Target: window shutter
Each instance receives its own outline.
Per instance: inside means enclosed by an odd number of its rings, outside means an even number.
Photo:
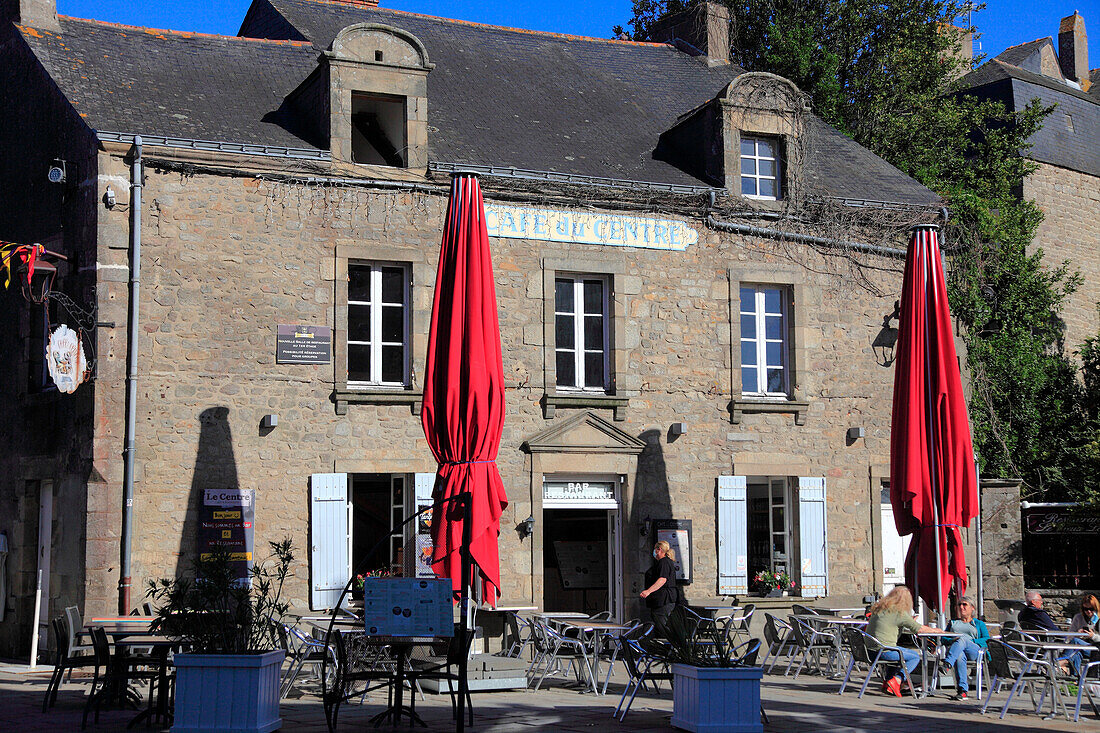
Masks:
[[[349,579],[350,568],[349,533],[348,475],[341,473],[324,473],[311,475],[311,608],[317,610],[333,608]]]
[[[826,483],[824,477],[799,477],[799,510],[801,569],[801,593],[803,597],[822,597],[828,594]]]
[[[747,571],[747,483],[745,476],[718,476],[718,567],[719,573],[718,594],[723,595],[743,594],[748,592]]]

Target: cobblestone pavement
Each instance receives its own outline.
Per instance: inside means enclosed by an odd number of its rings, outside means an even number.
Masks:
[[[842,697],[836,694],[838,683],[803,674],[797,681],[776,674],[765,676],[761,695],[770,720],[764,731],[851,731],[917,733],[944,731],[1019,733],[1038,731],[1063,731],[1100,732],[1100,720],[1090,709],[1077,724],[1061,719],[1046,721],[1026,712],[1026,695],[1001,722],[993,712],[981,717],[977,701],[957,702],[942,697],[920,700],[889,698],[870,690],[861,701],[851,689]],[[527,731],[670,731],[671,694],[666,685],[661,694],[640,695],[623,724],[611,718],[626,680],[620,669],[606,696],[585,695],[555,679],[538,691],[511,691],[474,694],[475,725],[466,729],[480,732]],[[77,680],[63,685],[55,707],[45,714],[41,712],[42,697],[50,672],[27,673],[23,667],[0,665],[0,733],[30,733],[79,730],[85,687]],[[307,694],[282,704],[283,732],[318,733],[327,730],[322,707],[317,697]],[[362,704],[350,704],[341,709],[339,731],[373,730],[366,723],[385,703],[384,695],[375,693]],[[429,695],[415,703],[431,731],[453,730],[448,696]],[[88,730],[97,733],[123,731],[134,711],[103,710],[99,724],[89,724]]]

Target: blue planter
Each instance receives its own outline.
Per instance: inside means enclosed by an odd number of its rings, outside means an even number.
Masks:
[[[763,669],[756,667],[708,668],[675,664],[671,667],[674,674],[674,699],[672,725],[677,728],[696,732],[763,733],[760,712],[760,684]]]
[[[182,654],[175,656],[176,686],[173,733],[270,733],[281,728],[279,689],[281,666],[286,652],[279,650],[260,654],[242,655]]]

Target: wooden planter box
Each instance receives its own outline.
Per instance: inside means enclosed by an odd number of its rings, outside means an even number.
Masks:
[[[278,650],[261,654],[241,655],[179,654],[174,657],[176,669],[176,686],[173,733],[270,733],[281,728],[282,722],[279,716],[281,666],[286,652]]]
[[[672,725],[683,730],[699,732],[763,733],[760,711],[760,684],[763,669],[756,667],[708,668],[673,663],[674,683],[674,700]]]

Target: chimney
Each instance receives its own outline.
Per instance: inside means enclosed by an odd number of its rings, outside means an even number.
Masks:
[[[1075,11],[1073,15],[1062,18],[1060,25],[1058,39],[1059,63],[1064,77],[1069,80],[1077,82],[1083,89],[1087,89],[1089,85],[1089,73],[1087,39],[1083,17]]]
[[[948,40],[948,46],[944,53],[944,57],[966,63],[960,65],[954,72],[952,79],[958,78],[969,72],[973,65],[973,30],[958,27],[950,24],[941,24],[940,29],[941,34]]]
[[[55,31],[61,31],[57,15],[56,0],[0,0],[0,22],[9,23]]]
[[[671,43],[681,50],[692,55],[705,57],[709,66],[726,65],[730,63],[730,18],[728,9],[724,6],[711,2],[700,2],[685,10],[659,20],[650,30],[650,41]]]

